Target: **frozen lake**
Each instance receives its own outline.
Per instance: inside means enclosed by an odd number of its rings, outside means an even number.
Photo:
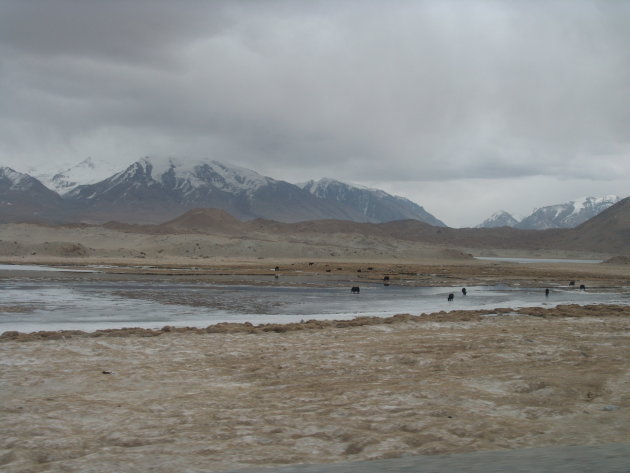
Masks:
[[[61,268],[42,265],[11,264],[0,264],[0,271],[27,271],[50,272],[86,272],[90,273],[96,271],[89,270]]]
[[[283,323],[314,319],[349,319],[359,316],[389,316],[402,313],[418,314],[459,309],[483,309],[489,312],[498,307],[554,306],[560,304],[575,303],[579,304],[606,303],[630,305],[630,289],[626,288],[615,292],[561,288],[552,288],[549,297],[545,297],[544,289],[516,288],[505,286],[488,286],[468,287],[468,295],[464,297],[459,288],[362,285],[360,294],[350,294],[350,286],[306,287],[207,284],[178,282],[172,283],[162,280],[112,282],[108,281],[86,280],[45,281],[8,279],[0,282],[0,332],[11,330],[26,332],[45,330],[76,329],[88,331],[106,328],[134,327],[159,328],[165,325],[203,327],[220,322]],[[452,292],[456,295],[454,302],[447,302],[447,295]],[[1,312],[2,306],[13,308],[11,312]]]
[[[604,262],[600,259],[565,259],[543,258],[519,258],[497,257],[475,257],[475,259],[487,261],[508,262],[520,263],[524,264],[533,263],[562,263],[585,264],[596,264]]]

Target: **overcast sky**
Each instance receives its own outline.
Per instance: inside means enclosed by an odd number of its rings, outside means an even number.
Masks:
[[[296,182],[326,177],[379,188],[411,199],[451,226],[473,226],[500,208],[524,216],[537,207],[591,195],[630,195],[630,1],[539,1],[357,0],[353,1],[51,0],[0,0],[0,164],[21,171],[68,166],[89,156],[121,169],[145,155],[198,159],[207,158],[246,167],[275,178]]]

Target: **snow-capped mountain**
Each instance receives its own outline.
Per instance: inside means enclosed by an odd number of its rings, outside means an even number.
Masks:
[[[614,258],[620,262],[627,261],[630,250],[630,197],[626,197],[604,210],[599,214],[585,222],[569,232],[563,234],[561,242],[564,248],[589,249],[610,254],[617,254],[619,258]]]
[[[31,190],[35,187],[37,187],[38,180],[27,174],[18,172],[8,167],[2,167],[0,170],[0,186],[5,191],[18,191]]]
[[[94,221],[109,219],[139,222],[161,222],[179,215],[193,208],[215,208],[223,210],[240,219],[262,218],[286,222],[325,219],[338,219],[362,222],[379,222],[403,219],[418,219],[434,225],[445,225],[412,201],[390,195],[380,190],[361,188],[331,180],[313,181],[301,186],[261,175],[251,170],[214,161],[196,161],[147,157],[134,163],[126,169],[98,183],[79,186],[64,195],[65,199],[85,218]]]
[[[137,196],[140,188],[145,187],[145,192],[166,191],[171,197],[181,201],[194,201],[205,198],[210,193],[218,191],[234,194],[245,193],[251,194],[260,188],[278,182],[246,169],[232,166],[228,166],[216,161],[201,161],[193,162],[180,160],[173,158],[153,158],[145,157],[119,172],[106,179],[91,185],[85,185],[79,186],[68,193],[68,197],[93,199],[111,194],[111,198],[115,201],[123,201],[133,194]]]
[[[21,173],[7,167],[0,167],[0,222],[35,219],[48,221],[58,219],[63,211],[63,201],[59,195],[45,186],[37,179],[27,174]]]
[[[495,213],[491,216],[475,227],[476,228],[485,228],[508,227],[513,227],[518,224],[518,220],[509,213],[503,210],[502,210]]]
[[[210,207],[223,209],[239,218],[254,218],[259,216],[256,208],[265,205],[264,193],[259,197],[260,192],[273,193],[274,189],[290,186],[290,184],[274,180],[245,169],[227,166],[215,161],[203,161],[193,162],[174,159],[163,159],[146,157],[134,163],[124,170],[98,183],[79,186],[66,194],[65,198],[87,218],[101,220],[105,218],[141,222],[157,222],[172,218],[194,207]]]
[[[585,197],[567,203],[547,206],[535,209],[533,213],[524,219],[516,225],[517,228],[528,229],[567,228],[572,228],[577,226],[592,218],[620,200],[618,196],[610,195],[600,197]]]
[[[428,212],[424,208],[405,198],[391,195],[381,190],[348,184],[329,178],[324,178],[317,181],[312,180],[298,185],[303,189],[316,197],[330,202],[349,207],[363,215],[364,221],[373,222],[384,222],[396,220],[413,219],[420,220],[435,226],[447,226]]]
[[[214,161],[204,160],[193,162],[189,160],[144,158],[105,179],[90,183],[102,172],[102,167],[89,158],[54,175],[48,182],[63,194],[63,198],[34,177],[8,168],[0,168],[0,222],[21,220],[76,221],[101,222],[114,219],[132,223],[159,223],[178,216],[194,208],[217,208],[243,220],[259,218],[288,222],[324,219],[335,219],[377,223],[395,220],[414,219],[436,226],[446,226],[422,207],[404,198],[391,195],[381,190],[352,185],[332,179],[322,179],[297,185],[261,175],[251,170]],[[517,224],[514,217],[502,210],[477,227],[511,226],[527,229],[563,228],[574,227],[595,216],[620,200],[617,196],[587,197],[572,202],[540,208]]]
[[[89,157],[74,165],[67,166],[60,170],[51,172],[38,173],[36,176],[44,185],[62,195],[64,195],[80,185],[94,184],[110,176],[118,170],[106,161],[98,160]]]

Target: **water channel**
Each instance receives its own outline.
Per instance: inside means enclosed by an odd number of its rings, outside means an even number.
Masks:
[[[321,281],[318,285],[288,286],[281,283],[260,286],[260,278],[252,277],[251,283],[235,284],[214,284],[151,278],[125,281],[100,280],[78,277],[68,279],[7,278],[0,280],[0,332],[15,330],[26,332],[45,330],[78,329],[88,331],[106,328],[136,327],[159,328],[165,325],[202,327],[221,322],[282,323],[313,319],[350,319],[360,316],[389,316],[402,313],[418,314],[459,309],[482,309],[491,314],[494,308],[501,307],[551,306],[573,303],[579,304],[608,303],[630,305],[630,288],[580,290],[572,287],[552,287],[548,298],[541,288],[508,287],[504,285],[467,287],[467,296],[463,295],[459,287],[421,287],[374,284],[362,284],[360,294],[350,294],[350,285]],[[455,301],[447,302],[448,293],[455,293]]]

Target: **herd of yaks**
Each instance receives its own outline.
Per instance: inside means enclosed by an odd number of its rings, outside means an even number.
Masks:
[[[351,294],[360,294],[360,286],[351,286]],[[454,300],[455,296],[454,293],[449,293],[447,299],[449,302]],[[390,280],[389,276],[384,276],[383,280],[385,284],[385,286],[389,286],[389,280]],[[462,287],[461,291],[464,297],[467,295],[467,289]],[[582,283],[579,287],[580,290],[586,290],[586,286]],[[550,291],[547,287],[545,290],[545,296],[549,296]],[[575,286],[575,281],[570,281],[568,286]],[[274,271],[279,271],[280,268],[277,265],[274,269]],[[278,278],[278,275],[276,273],[275,278]],[[313,265],[313,263],[309,263],[309,266]],[[373,269],[372,267],[367,269]],[[358,272],[362,272],[359,269]]]
[[[360,286],[351,286],[351,294],[360,294]],[[446,301],[453,301],[455,297],[454,293],[449,293]],[[467,289],[462,287],[461,291],[464,297],[467,295]],[[580,290],[586,290],[586,286],[582,283],[579,287]],[[547,287],[545,290],[545,297],[549,296],[550,291]],[[570,281],[569,286],[575,286],[575,281]],[[389,280],[389,276],[385,276],[384,280],[387,281]]]

